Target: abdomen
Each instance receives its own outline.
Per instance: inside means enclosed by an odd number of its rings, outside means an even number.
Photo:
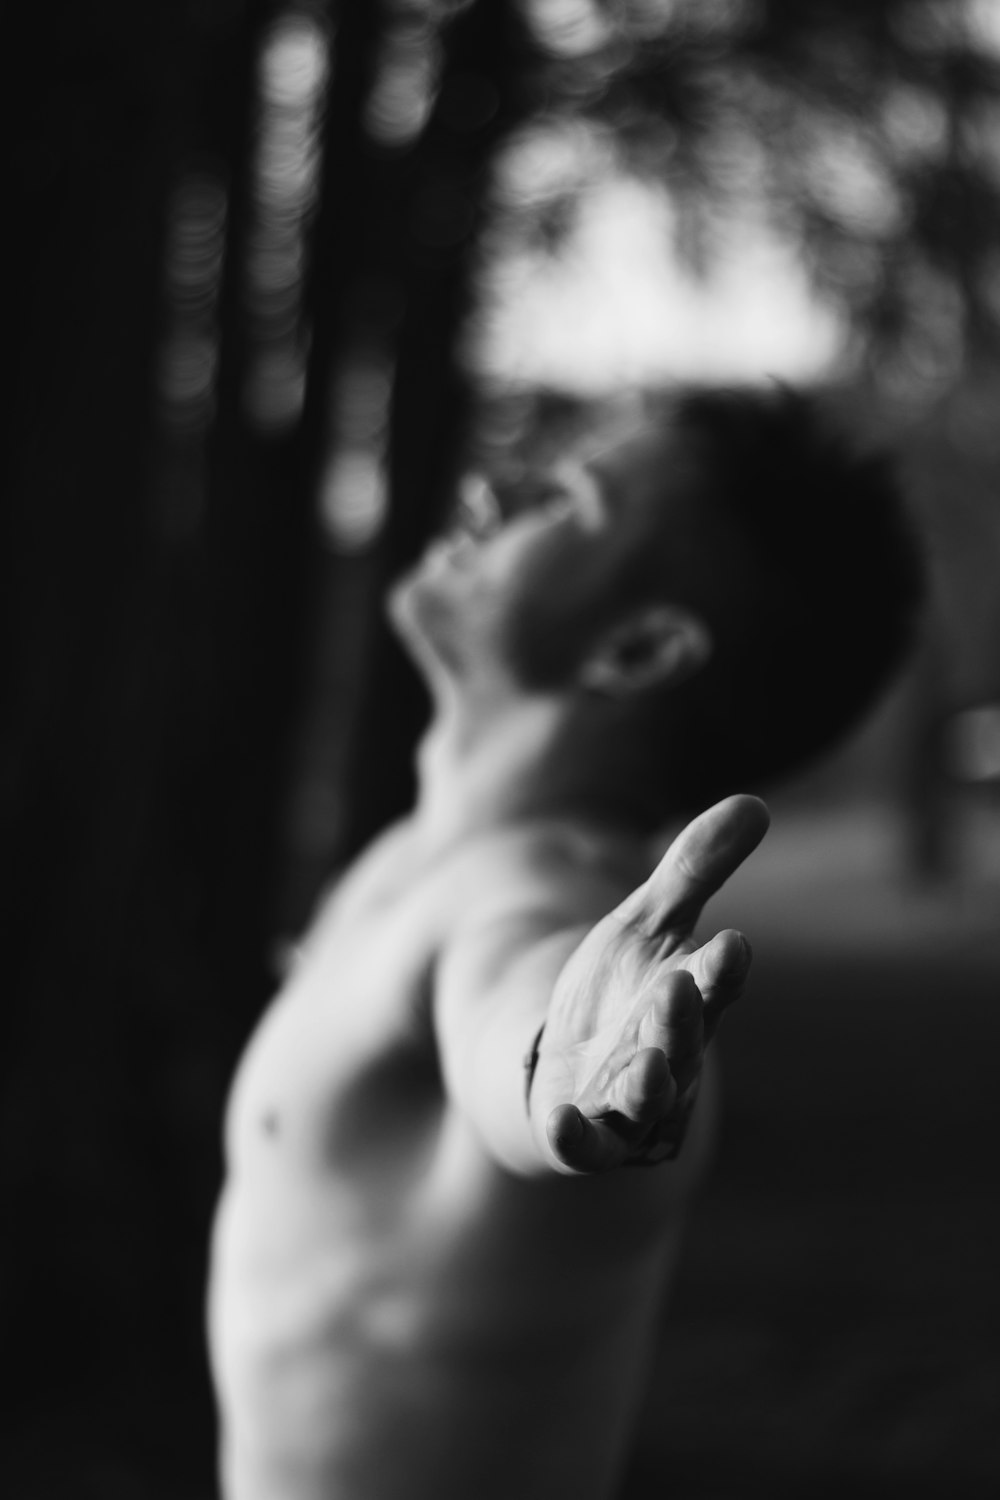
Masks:
[[[487,1161],[461,1125],[441,1131],[435,1154],[411,1172],[405,1188],[373,1210],[371,1183],[303,1182],[297,1211],[288,1179],[274,1196],[266,1226],[236,1181],[221,1208],[215,1250],[212,1341],[224,1415],[227,1500],[398,1500],[474,1496],[479,1500],[528,1500],[571,1492],[577,1500],[606,1500],[625,1447],[649,1350],[670,1235],[628,1232],[611,1195],[569,1178],[541,1184],[512,1179]]]

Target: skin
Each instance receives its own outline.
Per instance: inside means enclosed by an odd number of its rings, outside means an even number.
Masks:
[[[644,838],[594,805],[578,769],[570,797],[553,746],[582,692],[577,678],[546,694],[524,691],[506,645],[527,585],[538,586],[555,566],[571,570],[575,607],[588,607],[617,547],[639,543],[650,521],[636,451],[614,495],[596,468],[572,480],[557,504],[527,511],[470,546],[464,539],[433,551],[396,593],[392,613],[435,693],[436,720],[420,754],[421,791],[414,815],[375,843],[322,906],[294,971],[253,1037],[236,1078],[227,1118],[228,1178],[216,1221],[210,1294],[211,1345],[222,1419],[224,1490],[229,1500],[381,1500],[459,1495],[607,1499],[619,1475],[684,1214],[711,1140],[713,1084],[705,1048],[746,978],[750,947],[733,931],[699,944],[693,932],[704,904],[763,837],[768,816],[756,798],[732,797],[690,824],[654,869]],[[574,759],[602,776],[600,714]],[[545,1024],[527,1098],[524,1059]]]

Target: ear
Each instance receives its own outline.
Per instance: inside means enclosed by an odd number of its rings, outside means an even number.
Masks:
[[[578,671],[577,682],[587,690],[614,697],[626,697],[656,685],[677,685],[698,671],[709,659],[712,649],[711,635],[703,620],[683,607],[667,604],[654,604],[640,608],[608,629],[592,649]]]

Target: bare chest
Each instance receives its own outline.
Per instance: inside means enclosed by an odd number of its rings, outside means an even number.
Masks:
[[[268,1158],[277,1158],[285,1168],[338,1172],[399,1151],[398,1136],[432,1114],[440,1097],[431,1028],[431,1001],[435,963],[442,938],[446,901],[441,882],[415,878],[408,886],[363,892],[359,902],[347,888],[320,915],[289,980],[263,1017],[244,1054],[231,1095],[227,1121],[227,1146],[233,1165],[267,1170]]]
[[[464,909],[488,892],[491,909],[522,906],[539,864],[504,846],[426,868],[392,859],[367,864],[324,910],[306,942],[302,962],[250,1043],[233,1092],[229,1123],[230,1178],[214,1236],[211,1308],[213,1354],[233,1457],[251,1477],[232,1488],[243,1495],[402,1495],[435,1494],[551,1494],[557,1486],[540,1458],[548,1451],[555,1474],[569,1445],[564,1424],[551,1422],[551,1392],[558,1389],[587,1434],[574,1493],[599,1493],[620,1433],[629,1382],[641,1363],[660,1279],[664,1245],[623,1233],[628,1183],[515,1180],[493,1163],[457,1110],[447,1107],[436,1065],[432,1007],[437,958]],[[484,1490],[482,1454],[496,1450],[499,1433],[511,1467]]]

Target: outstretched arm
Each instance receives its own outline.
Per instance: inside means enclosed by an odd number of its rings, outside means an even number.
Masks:
[[[649,879],[589,930],[539,913],[469,931],[442,959],[436,1015],[446,1087],[497,1158],[518,1172],[593,1173],[626,1164],[667,1159],[678,1151],[698,1088],[706,1048],[725,1009],[740,993],[749,967],[749,946],[738,932],[722,932],[700,947],[691,935],[705,903],[754,849],[768,827],[767,809],[756,798],[731,797],[699,816],[677,837]],[[532,1057],[527,1080],[522,1061]]]

